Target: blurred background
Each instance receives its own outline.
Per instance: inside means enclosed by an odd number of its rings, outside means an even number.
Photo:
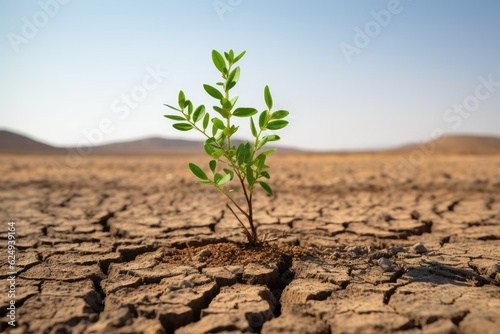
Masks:
[[[500,1],[431,0],[317,1],[209,0],[205,1],[57,0],[18,1],[0,0],[0,82],[2,94],[0,101],[0,128],[25,135],[52,146],[100,145],[121,141],[152,137],[200,139],[195,133],[178,133],[162,115],[169,111],[162,104],[176,104],[178,91],[182,89],[195,104],[213,105],[213,100],[203,90],[202,83],[214,84],[220,79],[211,59],[211,50],[248,52],[241,62],[241,79],[233,92],[240,96],[239,105],[264,109],[263,87],[269,85],[277,108],[290,110],[290,125],[283,131],[280,145],[308,150],[352,150],[381,149],[431,140],[442,134],[500,135],[500,45],[497,40],[500,29]],[[241,137],[250,135],[245,121]]]

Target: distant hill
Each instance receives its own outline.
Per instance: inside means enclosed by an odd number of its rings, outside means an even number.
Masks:
[[[447,135],[426,143],[425,146],[434,151],[434,153],[447,154],[500,154],[500,137],[467,135]],[[411,151],[415,149],[419,149],[419,145],[412,144],[404,146],[393,151]]]
[[[192,141],[160,138],[156,137],[144,139],[101,145],[92,147],[93,154],[158,154],[203,153],[202,143],[198,141]],[[425,144],[429,147],[434,146],[435,148],[434,152],[445,154],[500,154],[500,137],[473,136],[467,135],[455,135],[453,136],[443,136],[435,141]],[[42,143],[22,135],[12,132],[4,130],[0,130],[0,153],[23,153],[28,154],[35,153],[46,154],[44,153],[60,154],[64,154],[75,149],[70,147],[67,148],[55,147]],[[391,153],[395,154],[419,149],[419,145],[408,145],[397,149],[386,151],[379,151],[382,153]],[[280,148],[277,152],[286,153],[299,153],[304,151],[297,150],[289,148]],[[242,141],[234,141],[237,143]]]
[[[126,154],[130,153],[137,154],[146,154],[169,153],[179,153],[184,152],[188,153],[198,151],[200,150],[200,143],[193,141],[167,139],[154,137],[156,138],[151,138],[107,144],[99,146],[93,147],[93,151],[96,153],[107,154]]]
[[[0,153],[62,153],[65,151],[63,149],[44,144],[25,136],[19,134],[4,130],[0,130]]]

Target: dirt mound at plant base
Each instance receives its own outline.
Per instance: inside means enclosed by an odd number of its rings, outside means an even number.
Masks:
[[[181,249],[170,249],[166,250],[163,258],[163,262],[174,264],[183,264],[197,262],[206,267],[216,267],[232,265],[246,265],[251,263],[264,264],[279,264],[280,266],[290,266],[293,259],[298,259],[307,257],[313,255],[313,251],[300,246],[282,245],[279,246],[275,245],[251,246],[231,243],[218,243],[204,246]]]

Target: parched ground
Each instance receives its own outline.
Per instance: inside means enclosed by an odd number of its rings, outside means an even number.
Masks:
[[[500,329],[500,156],[425,156],[416,168],[397,155],[286,155],[272,157],[271,182],[276,195],[273,199],[258,191],[255,207],[259,233],[270,243],[266,248],[241,247],[241,232],[218,193],[205,186],[197,185],[186,164],[190,161],[206,164],[206,158],[182,156],[146,157],[87,157],[67,165],[65,156],[0,156],[1,277],[0,330],[12,333],[298,333],[498,333]],[[7,223],[15,221],[17,244],[15,299],[16,328],[8,325]]]

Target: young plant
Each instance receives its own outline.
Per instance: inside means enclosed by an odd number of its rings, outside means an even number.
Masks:
[[[212,118],[206,110],[204,104],[196,107],[185,95],[183,91],[178,92],[178,107],[164,104],[179,113],[163,116],[175,121],[173,127],[180,131],[187,131],[194,130],[200,132],[205,138],[204,147],[205,151],[212,159],[208,164],[210,172],[206,173],[203,169],[193,163],[189,163],[189,167],[193,174],[200,179],[197,183],[214,186],[228,199],[227,207],[239,222],[249,243],[253,245],[260,243],[257,233],[253,213],[253,202],[256,186],[261,186],[271,197],[273,193],[271,187],[263,180],[270,179],[266,158],[277,149],[264,150],[265,145],[270,142],[278,141],[280,137],[274,134],[267,134],[266,130],[279,130],[288,125],[288,121],[284,120],[290,113],[285,110],[272,111],[273,101],[268,85],[264,89],[264,100],[267,108],[258,115],[255,121],[252,116],[257,115],[259,110],[249,107],[236,107],[238,96],[231,97],[230,93],[237,83],[240,77],[240,66],[233,67],[245,54],[245,50],[236,57],[233,49],[223,55],[217,51],[212,50],[212,59],[215,66],[222,76],[222,81],[216,83],[217,87],[206,84],[203,85],[204,90],[219,103],[213,106],[217,116]],[[253,138],[252,142],[247,141],[236,146],[232,138],[237,132],[240,127],[232,123],[235,118],[249,118],[249,125]],[[233,198],[234,194],[239,194],[246,202],[245,209]],[[236,187],[230,185],[236,182],[230,183],[234,178],[237,183]],[[242,221],[246,219],[248,226]]]

